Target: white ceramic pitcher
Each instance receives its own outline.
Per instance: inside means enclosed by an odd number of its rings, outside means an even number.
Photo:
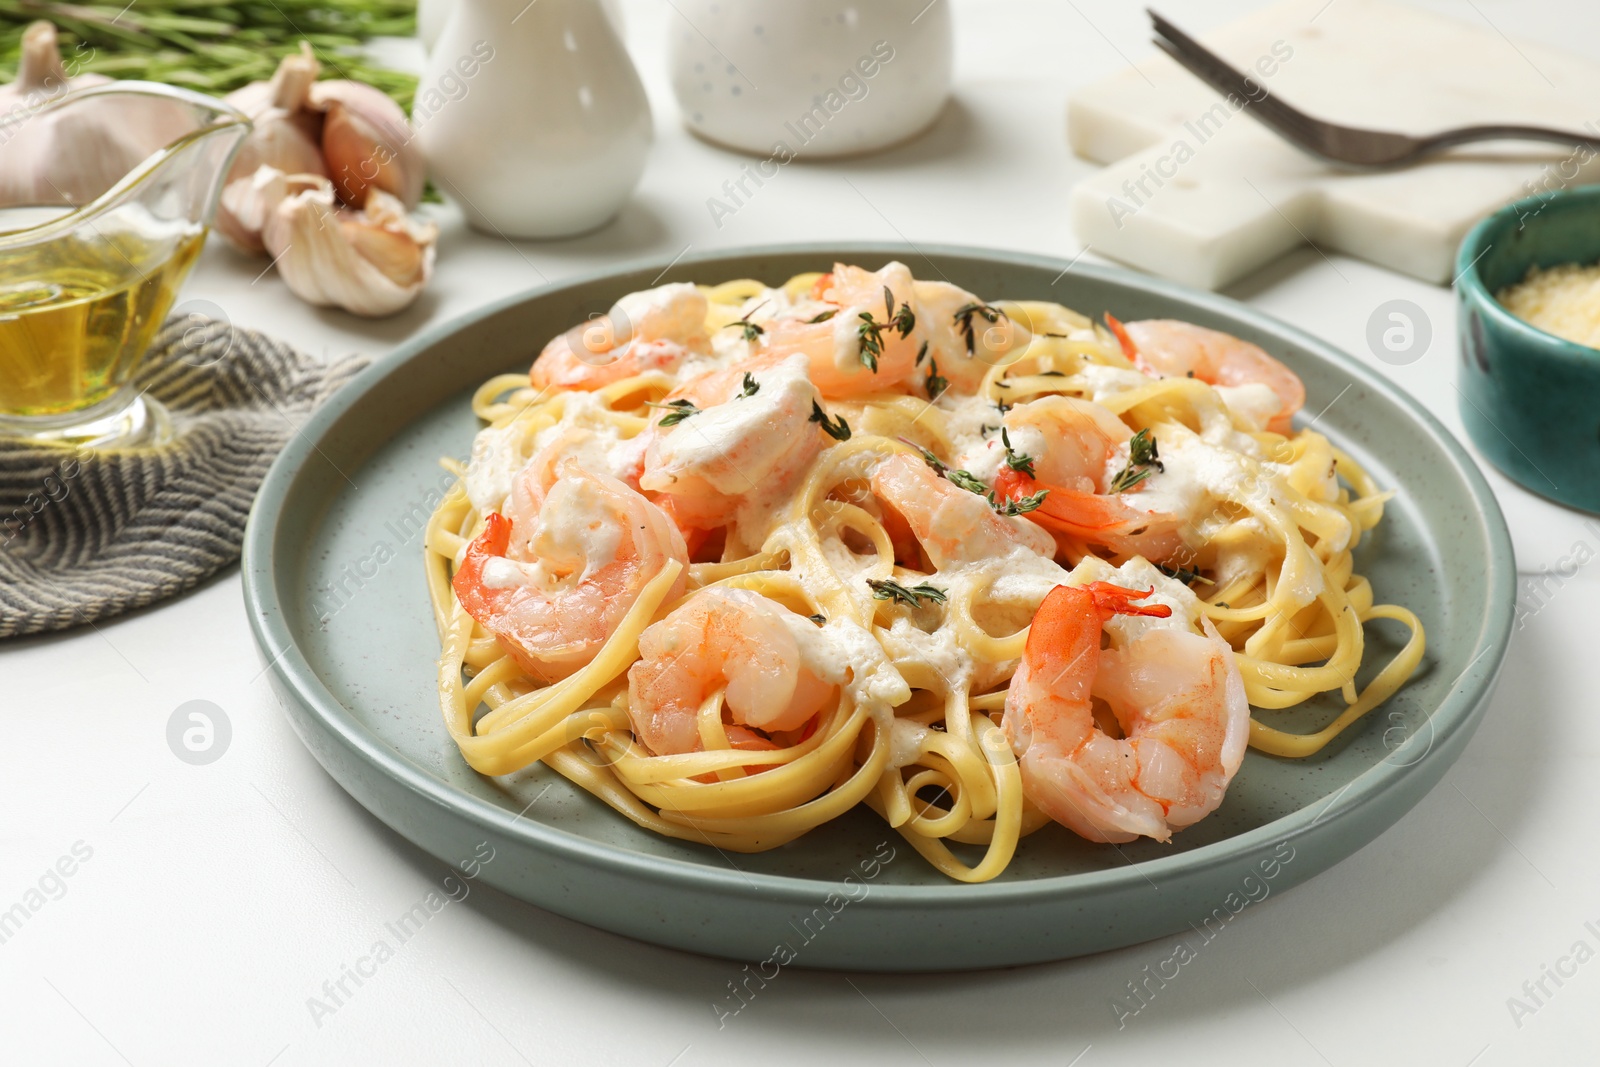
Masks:
[[[459,0],[430,55],[417,91],[412,117],[433,178],[443,194],[459,202],[469,224],[483,232],[517,238],[559,238],[592,230],[610,220],[628,199],[641,176],[653,134],[649,104],[631,59],[598,0]]]

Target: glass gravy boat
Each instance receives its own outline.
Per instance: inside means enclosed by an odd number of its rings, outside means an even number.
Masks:
[[[0,436],[70,444],[127,445],[155,443],[170,433],[170,420],[155,399],[136,393],[131,381],[204,243],[226,175],[251,124],[245,115],[216,99],[174,87],[127,80],[20,103],[0,115]]]

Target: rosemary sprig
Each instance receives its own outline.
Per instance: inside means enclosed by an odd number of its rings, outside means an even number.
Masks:
[[[947,601],[946,593],[926,583],[908,587],[889,579],[868,579],[867,584],[873,591],[875,600],[890,600],[915,608],[921,607],[923,600],[942,603]]]
[[[1035,477],[1034,460],[1030,455],[1017,452],[1013,449],[1005,427],[1001,426],[1001,433],[1002,442],[1005,450],[1005,461],[1010,468],[1032,477]]]
[[[749,371],[743,374],[742,389],[739,395],[740,399],[747,398],[756,394],[760,388],[760,384]]]
[[[809,421],[820,423],[822,429],[835,439],[842,442],[850,439],[851,431],[843,416],[838,416],[836,421],[830,420],[817,401],[813,401],[813,411]]]
[[[649,402],[647,407],[665,409],[668,413],[659,420],[658,425],[664,428],[675,426],[694,415],[699,413],[699,409],[690,401],[685,398],[664,403]]]
[[[964,305],[953,314],[954,321],[964,339],[967,353],[969,357],[975,354],[976,337],[972,319],[975,314],[990,324],[995,324],[1005,313],[981,302],[973,302]]]
[[[418,78],[374,65],[360,56],[361,47],[372,37],[411,37],[416,31],[414,0],[274,0],[270,3],[228,3],[224,0],[141,0],[132,6],[124,1],[48,4],[37,0],[8,0],[0,6],[0,84],[15,79],[22,33],[30,22],[45,17],[57,24],[62,52],[77,71],[178,85],[219,96],[251,82],[269,79],[283,57],[298,52],[301,39],[311,42],[327,78],[347,78],[376,86],[409,111]]]

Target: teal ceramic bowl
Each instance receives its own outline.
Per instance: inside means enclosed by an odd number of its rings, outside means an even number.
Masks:
[[[801,967],[918,971],[1019,964],[1104,950],[1172,933],[1206,940],[1248,902],[1303,882],[1372,840],[1421,798],[1459,755],[1484,711],[1510,637],[1516,570],[1505,524],[1477,467],[1436,420],[1384,376],[1323,342],[1225,298],[1130,273],[1014,253],[972,249],[855,244],[724,250],[614,268],[507,299],[412,340],[362,373],[309,418],[274,464],[259,493],[244,540],[245,598],[265,671],[306,746],[351,795],[404,837],[450,865],[464,864],[482,882],[560,914],[645,941],[754,962],[788,958]],[[1128,318],[1175,317],[1233,333],[1266,348],[1303,377],[1319,428],[1396,494],[1355,560],[1382,599],[1410,605],[1427,627],[1428,653],[1415,679],[1360,724],[1310,760],[1282,760],[1252,750],[1218,811],[1167,844],[1094,845],[1055,825],[1029,836],[1002,877],[982,885],[956,884],[934,870],[874,814],[859,808],[786,846],[748,856],[649,834],[543,765],[500,779],[478,775],[462,761],[441,720],[436,687],[438,647],[422,563],[421,528],[451,477],[438,467],[439,456],[466,457],[478,428],[469,397],[489,375],[525,370],[545,339],[608,307],[619,295],[665,282],[759,278],[774,282],[845,259],[873,269],[892,257],[982,295],[1051,300]],[[1273,714],[1275,725],[1305,733],[1343,708],[1334,695]],[[1356,680],[1364,686],[1405,635],[1388,622],[1368,626],[1371,655]]]
[[[1525,278],[1529,268],[1600,261],[1600,184],[1531,197],[1512,204],[1483,220],[1466,236],[1458,255],[1456,287],[1461,358],[1459,381],[1460,411],[1468,433],[1483,455],[1507,475],[1535,493],[1586,511],[1600,512],[1600,351],[1551,335],[1515,317],[1496,300],[1494,293]]]

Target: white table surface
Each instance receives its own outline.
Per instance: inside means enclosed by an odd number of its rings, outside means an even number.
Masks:
[[[248,633],[236,567],[184,598],[91,630],[0,645],[0,912],[21,901],[74,846],[84,859],[0,945],[0,1059],[21,1064],[590,1063],[644,1065],[852,1062],[946,1064],[1000,1056],[1013,1065],[1277,1062],[1295,1064],[1593,1062],[1600,979],[1600,855],[1584,826],[1600,775],[1594,566],[1553,590],[1516,635],[1497,698],[1459,765],[1397,826],[1330,872],[1250,908],[1121,1028],[1112,1000],[1173,950],[1173,939],[1057,964],[960,976],[849,976],[788,970],[720,1029],[714,1011],[740,967],[610,936],[481,888],[440,912],[333,1013],[316,1019],[307,1003],[447,873],[348,799],[297,741],[268,689]],[[661,41],[674,9],[644,0],[628,8],[628,36],[655,105],[658,141],[636,200],[603,232],[561,244],[513,243],[469,233],[449,208],[433,288],[411,312],[378,324],[304,307],[257,264],[209,247],[185,294],[317,353],[384,352],[411,333],[509,293],[621,260],[787,239],[872,239],[981,244],[1070,257],[1082,251],[1066,223],[1066,189],[1091,169],[1064,147],[1064,93],[1148,50],[1140,6],[1109,0],[973,0],[958,3],[957,97],[933,133],[891,154],[831,165],[791,165],[718,230],[703,203],[746,161],[685,134],[666,86]],[[1230,290],[1232,295],[1323,337],[1388,372],[1456,430],[1452,295],[1367,264],[1304,249]],[[1600,528],[1491,474],[1526,576],[1549,568],[1579,545],[1600,548]],[[1475,0],[1437,6],[1523,36],[1600,55],[1600,12],[1581,2]],[[1415,301],[1432,321],[1432,349],[1406,368],[1379,364],[1364,343],[1369,314],[1396,297]],[[223,707],[234,732],[226,754],[206,767],[179,762],[164,737],[175,707],[198,698]],[[1255,6],[1248,0],[1195,1],[1166,9],[1200,30]],[[1504,76],[1534,77],[1508,42]]]

